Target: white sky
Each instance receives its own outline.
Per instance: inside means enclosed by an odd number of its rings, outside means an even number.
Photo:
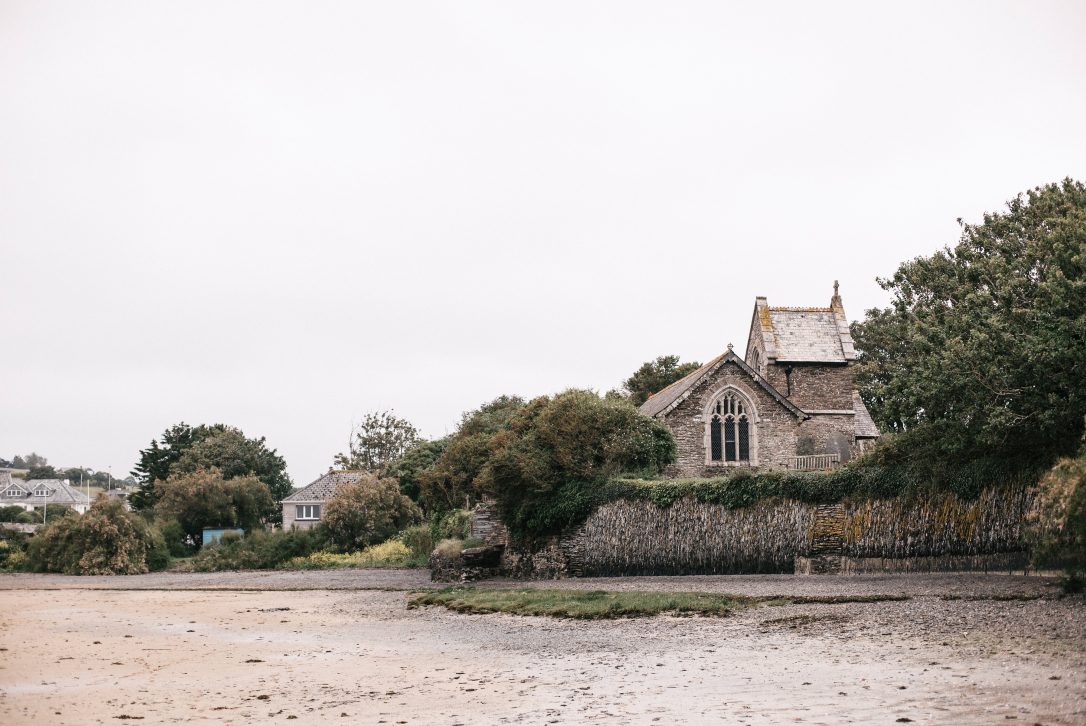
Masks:
[[[505,392],[531,396],[573,387],[612,388],[644,361],[668,352],[704,362],[732,343],[742,351],[756,294],[777,305],[826,305],[836,278],[851,319],[889,300],[873,279],[957,239],[957,216],[973,222],[1022,190],[1067,176],[1086,179],[1086,5],[1077,2],[957,3],[700,3],[122,2],[0,2],[0,331],[0,457],[37,451],[59,465],[84,465],[125,475],[142,447],[176,421],[232,423],[280,450],[297,485],[313,479],[344,446],[351,422],[369,410],[393,408],[433,437],[454,429],[461,413]]]

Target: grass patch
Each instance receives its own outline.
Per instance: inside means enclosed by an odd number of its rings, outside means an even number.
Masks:
[[[293,558],[282,564],[281,569],[300,569],[305,570],[351,568],[391,568],[422,567],[426,565],[425,555],[421,557],[397,539],[390,539],[383,543],[366,548],[358,552],[342,554],[323,551],[312,553],[306,556]]]
[[[481,589],[466,587],[453,587],[414,596],[408,603],[410,608],[439,605],[456,612],[482,614],[495,613],[580,619],[605,619],[652,616],[668,613],[682,615],[725,616],[735,611],[761,605],[768,606],[813,603],[873,602],[892,600],[908,600],[907,596],[898,595],[850,597],[748,597],[728,594],[620,591],[616,592],[555,589]]]

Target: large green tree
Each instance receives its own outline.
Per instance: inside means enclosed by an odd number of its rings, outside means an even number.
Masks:
[[[265,483],[250,474],[226,478],[221,470],[199,468],[193,471],[172,473],[165,481],[157,480],[155,484],[157,499],[154,509],[156,517],[163,522],[176,521],[193,544],[198,544],[204,527],[238,527],[249,531],[261,527],[276,512],[276,505]]]
[[[680,363],[679,355],[665,355],[644,363],[639,369],[623,382],[623,389],[628,399],[634,406],[640,406],[652,395],[698,369],[701,364],[697,362]]]
[[[422,504],[430,514],[445,512],[465,506],[478,499],[479,494],[474,481],[490,457],[489,442],[494,435],[509,428],[514,417],[526,404],[520,397],[503,395],[485,404],[478,409],[464,413],[455,433],[450,436],[441,454],[431,466],[423,470],[417,477]]]
[[[962,224],[961,240],[954,247],[903,263],[892,277],[878,282],[894,295],[890,309],[868,311],[865,321],[852,327],[861,354],[857,379],[873,415],[889,430],[909,430],[908,439],[952,454],[979,450],[1008,457],[1047,458],[1072,451],[1082,433],[1086,404],[1086,232],[1086,185],[1070,179],[1033,189],[1009,202],[1005,211],[985,215],[982,224]]]
[[[399,483],[401,493],[408,497],[418,504],[423,505],[422,497],[421,478],[424,472],[431,468],[444,452],[448,444],[448,438],[431,441],[427,440],[419,441],[406,451],[402,456],[386,466],[381,476],[395,478]]]
[[[273,500],[277,502],[289,494],[293,485],[286,471],[285,461],[275,450],[267,447],[265,437],[249,438],[239,429],[222,424],[191,426],[181,423],[167,429],[158,440],[153,440],[148,448],[141,450],[139,460],[132,473],[139,483],[138,490],[131,495],[130,500],[134,508],[140,510],[153,508],[160,492],[155,488],[155,481],[165,481],[174,474],[213,468],[219,469],[225,479],[253,475],[266,485]],[[272,514],[271,521],[277,522],[280,514]]]
[[[572,390],[551,397],[539,397],[517,411],[508,428],[493,435],[487,445],[489,455],[475,485],[496,499],[502,519],[516,535],[533,535],[559,530],[584,514],[584,509],[592,505],[594,492],[610,477],[623,472],[654,476],[675,459],[676,446],[669,430],[662,422],[641,415],[629,402],[601,397],[590,391]]]

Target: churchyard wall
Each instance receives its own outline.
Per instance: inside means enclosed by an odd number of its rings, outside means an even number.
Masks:
[[[488,506],[477,507],[473,528],[489,531],[488,542],[506,544],[502,562],[503,575],[534,578],[593,576],[757,573],[840,573],[1019,569],[1027,564],[1025,522],[1033,501],[1032,491],[1022,487],[985,489],[976,499],[963,499],[947,492],[901,498],[861,500],[819,505],[788,500],[762,501],[741,509],[700,502],[689,496],[662,508],[650,501],[617,500],[598,507],[584,523],[566,533],[548,538],[529,548],[512,541]]]

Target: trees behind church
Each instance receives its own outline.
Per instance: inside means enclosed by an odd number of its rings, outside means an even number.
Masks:
[[[664,388],[700,368],[701,364],[697,362],[680,363],[680,356],[672,355],[658,356],[654,361],[647,361],[623,382],[623,390],[619,392],[625,396],[635,406],[640,406],[650,397]]]
[[[891,308],[868,311],[865,321],[854,325],[853,336],[862,352],[858,377],[871,412],[886,430],[910,432],[907,441],[932,453],[949,455],[985,453],[1045,462],[1073,450],[1082,437],[1086,403],[1086,219],[1086,185],[1069,179],[1028,191],[1008,202],[1006,211],[986,214],[982,224],[964,224],[958,245],[902,264],[892,277],[879,281],[893,296]]]

